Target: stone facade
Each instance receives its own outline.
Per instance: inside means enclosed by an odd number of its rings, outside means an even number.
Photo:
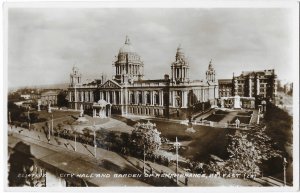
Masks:
[[[45,91],[41,93],[40,97],[41,105],[46,106],[48,106],[50,104],[52,106],[58,105],[57,104],[57,96],[59,92],[60,91],[54,90],[48,90],[50,91]]]
[[[277,76],[275,73],[274,69],[270,69],[272,70],[254,71],[246,72],[242,72],[240,76],[235,76],[231,79],[222,79],[218,80],[219,86],[219,97],[222,99],[231,98],[238,95],[238,96],[243,97],[244,104],[250,103],[246,106],[251,106],[253,109],[253,101],[255,97],[259,97],[265,99],[275,102],[276,97],[277,93]],[[230,100],[227,104],[231,104]],[[250,100],[245,100],[248,98]],[[226,107],[226,102],[225,105]]]
[[[179,111],[185,111],[196,103],[209,102],[213,105],[216,105],[216,98],[218,98],[218,84],[215,78],[215,72],[210,61],[208,70],[206,74],[207,81],[191,81],[189,77],[189,71],[190,67],[188,62],[181,47],[179,46],[176,53],[175,60],[171,65],[171,77],[165,75],[163,79],[148,80],[144,79],[144,65],[139,55],[134,50],[128,37],[126,37],[125,44],[120,48],[116,61],[112,64],[115,68],[115,74],[112,79],[104,81],[94,81],[94,84],[83,84],[77,81],[74,85],[74,80],[80,80],[79,74],[76,69],[70,74],[71,79],[70,86],[68,90],[68,97],[70,108],[78,109],[80,104],[83,104],[84,109],[92,109],[94,104],[99,100],[103,100],[111,105],[111,113],[116,113],[124,115],[136,115],[159,116],[167,117],[171,114],[174,114]]]

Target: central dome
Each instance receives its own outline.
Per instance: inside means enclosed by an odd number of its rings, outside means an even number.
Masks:
[[[130,53],[135,52],[132,46],[129,38],[127,37],[129,36],[126,36],[125,45],[120,48],[119,53]]]

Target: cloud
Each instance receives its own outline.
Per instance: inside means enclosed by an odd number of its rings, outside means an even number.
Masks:
[[[244,70],[250,70],[270,68],[276,68],[280,78],[286,79],[290,77],[288,67],[292,65],[292,51],[293,39],[290,35],[294,28],[291,21],[294,16],[289,9],[236,8],[194,9],[162,9],[106,8],[90,8],[54,9],[37,8],[33,9],[25,8],[10,8],[8,14],[9,23],[8,28],[8,70],[9,86],[24,86],[28,85],[67,82],[69,78],[69,74],[75,62],[86,78],[98,78],[102,72],[113,76],[114,71],[112,66],[112,62],[117,54],[119,49],[124,43],[126,34],[130,36],[132,43],[144,62],[146,78],[162,78],[165,73],[171,73],[170,64],[174,61],[177,46],[181,43],[190,62],[192,79],[203,79],[210,59],[213,59],[213,64],[216,70],[218,78],[230,78],[233,71],[239,73]]]

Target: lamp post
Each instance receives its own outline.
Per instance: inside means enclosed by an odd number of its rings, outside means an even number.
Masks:
[[[51,123],[52,121],[51,128],[51,132],[53,136],[53,112],[51,115],[52,120]]]
[[[144,144],[144,149],[143,154],[144,158],[143,156],[143,172],[145,176],[145,154],[146,156],[145,151],[145,146]]]
[[[96,129],[95,124],[95,120],[93,124],[94,132],[93,130],[94,134],[94,155],[96,159],[97,155],[96,152],[97,148],[96,137],[96,132],[95,134]]]
[[[74,146],[74,150],[77,151],[76,143],[77,145],[76,140],[76,131],[74,131],[75,137],[74,142],[75,142]]]
[[[28,109],[28,128],[30,131],[30,113]]]
[[[176,143],[175,141],[174,145],[176,149],[176,182],[178,185],[178,149],[180,145],[180,144],[177,139],[177,136],[176,138]]]
[[[50,142],[51,136],[50,138],[51,134],[50,128],[49,123],[49,122],[47,120],[47,125],[46,125],[48,128],[48,143],[50,143]]]
[[[8,116],[10,116],[8,118],[10,119],[8,120],[11,125],[11,112],[9,112]]]
[[[286,166],[288,162],[287,161],[285,157],[283,161],[284,177],[284,186],[286,186]]]

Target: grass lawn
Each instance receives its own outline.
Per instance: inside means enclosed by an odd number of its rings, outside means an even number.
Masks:
[[[179,153],[182,156],[188,158],[192,160],[202,161],[206,161],[211,153],[222,158],[227,157],[226,145],[227,147],[227,139],[226,135],[228,131],[223,128],[214,128],[203,126],[194,126],[196,133],[190,133],[186,132],[187,126],[180,124],[166,121],[154,120],[150,120],[157,124],[157,129],[161,132],[161,136],[166,138],[174,142],[176,137],[178,137],[178,141],[190,141],[189,145],[184,147],[180,148]]]
[[[252,116],[250,115],[254,112],[252,111],[248,111],[250,112],[238,112],[237,115],[242,116]]]
[[[229,113],[228,111],[218,110],[214,112],[216,113],[214,114],[224,114],[225,115]]]
[[[245,116],[235,116],[231,121],[230,123],[234,124],[237,118],[240,120],[240,123],[249,124],[251,117]]]
[[[204,119],[208,121],[218,122],[222,120],[226,115],[224,114],[212,114],[206,118]]]
[[[64,117],[69,116],[79,116],[80,113],[79,112],[69,111],[64,111],[52,110],[52,113],[47,113],[49,112],[44,110],[42,111],[36,111],[34,112],[39,114],[39,118],[43,118],[47,119],[51,118],[51,114],[53,114],[53,119],[55,119]]]

